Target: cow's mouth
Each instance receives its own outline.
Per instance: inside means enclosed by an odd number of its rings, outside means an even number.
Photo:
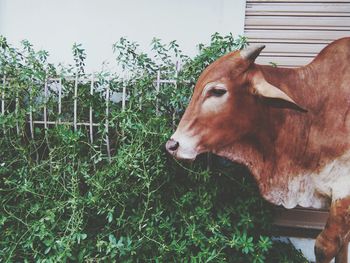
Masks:
[[[185,147],[188,145],[182,145],[177,141],[171,138],[172,139],[168,140],[165,146],[165,147],[169,154],[170,154],[176,159],[181,161],[192,162],[195,160],[198,154],[198,152],[191,147]]]
[[[194,162],[197,156],[197,155],[193,157],[186,155],[181,155],[176,154],[172,155],[174,159],[184,162],[186,162],[190,163]]]

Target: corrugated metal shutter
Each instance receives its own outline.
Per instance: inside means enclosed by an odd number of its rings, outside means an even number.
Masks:
[[[276,63],[279,67],[293,67],[305,65],[310,62],[319,52],[324,47],[329,43],[341,37],[350,36],[350,0],[246,0],[245,35],[251,44],[265,44],[266,47],[256,61],[257,63],[262,64]],[[274,224],[276,227],[297,228],[301,228],[305,230],[318,230],[322,229],[328,215],[328,211],[315,211],[311,209],[296,209],[288,210],[281,208],[277,208],[275,212]],[[294,232],[290,235],[299,235]]]
[[[266,44],[266,48],[258,58],[256,63],[265,64],[272,62],[280,66],[292,67],[304,65],[310,62],[321,49],[329,43],[336,39],[350,35],[350,0],[342,1],[324,0],[246,0],[245,35],[251,43],[261,43]]]

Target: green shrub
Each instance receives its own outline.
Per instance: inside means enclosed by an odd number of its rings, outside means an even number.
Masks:
[[[112,91],[120,92],[125,85],[128,95],[126,110],[121,110],[121,102],[110,104],[109,131],[113,153],[110,163],[107,157],[104,138],[107,132],[105,125],[106,117],[103,91],[96,92],[94,96],[88,96],[89,83],[79,83],[79,119],[87,116],[90,105],[94,107],[94,119],[102,124],[94,130],[95,143],[89,143],[88,130],[82,127],[75,133],[70,125],[52,126],[46,130],[37,125],[32,139],[27,122],[29,110],[33,111],[34,116],[41,117],[44,105],[48,108],[51,119],[70,119],[74,84],[60,74],[78,73],[83,77],[85,52],[81,45],[74,44],[73,51],[75,65],[59,70],[47,61],[48,54],[43,51],[36,52],[28,41],[24,41],[20,50],[8,45],[5,38],[0,39],[0,54],[1,76],[10,79],[2,87],[6,95],[6,114],[0,117],[0,232],[0,258],[5,262],[234,262],[307,262],[291,246],[272,242],[269,235],[271,221],[271,207],[259,196],[257,188],[245,168],[229,163],[214,156],[213,165],[208,170],[206,154],[192,164],[178,163],[166,154],[163,146],[173,131],[173,126],[179,119],[188,102],[194,82],[204,67],[221,55],[235,49],[242,48],[246,42],[244,38],[235,39],[231,36],[224,37],[214,33],[210,45],[199,45],[199,55],[192,59],[183,55],[175,41],[166,46],[157,39],[152,40],[153,59],[148,55],[138,51],[138,45],[123,38],[113,46],[119,66],[130,72],[127,80],[109,72],[99,72],[95,85],[109,85]],[[43,83],[48,76],[62,77],[64,86],[63,109],[60,117],[55,112],[57,101],[53,95],[46,101],[41,100]],[[172,84],[162,84],[160,92],[156,92],[154,82],[158,68],[162,73],[162,79],[178,77],[177,88]],[[183,68],[177,75],[174,64],[176,60],[182,62]],[[21,106],[16,110],[16,95]],[[159,114],[155,111],[158,104]],[[16,134],[18,125],[20,134]]]

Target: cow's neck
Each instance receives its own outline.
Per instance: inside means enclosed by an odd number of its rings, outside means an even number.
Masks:
[[[263,113],[256,113],[261,116],[258,121],[257,130],[222,149],[217,153],[233,161],[241,163],[247,166],[256,180],[263,196],[273,203],[291,207],[298,205],[320,207],[320,199],[327,195],[317,196],[319,192],[315,191],[315,183],[314,178],[319,178],[326,170],[327,176],[335,164],[349,155],[350,143],[349,133],[350,129],[350,92],[348,85],[350,78],[347,60],[343,59],[344,51],[333,50],[332,52],[324,52],[316,58],[312,63],[305,67],[297,69],[273,68],[275,67],[254,65],[253,70],[260,70],[269,83],[281,89],[302,107],[309,111],[304,113],[289,109],[278,109],[271,107],[262,108]],[[342,161],[341,167],[349,167],[348,163]]]
[[[279,194],[283,195],[282,191],[288,191],[288,184],[295,179],[295,176],[303,175],[307,171],[317,168],[309,166],[318,163],[317,158],[321,157],[307,151],[309,129],[311,120],[305,117],[304,113],[289,109],[267,108],[266,119],[262,120],[265,125],[255,133],[246,136],[233,144],[222,150],[220,154],[231,160],[246,165],[256,180],[262,195],[270,201],[276,204],[285,204],[286,200],[279,200],[284,198],[277,196],[271,196],[271,193]],[[311,69],[307,68],[303,70],[283,69],[268,67],[261,67],[266,79],[272,84],[278,87],[294,98],[303,106],[304,99],[301,91],[297,90],[298,82],[308,78],[308,74],[312,75]]]

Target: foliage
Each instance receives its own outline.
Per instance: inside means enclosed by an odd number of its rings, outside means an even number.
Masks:
[[[123,79],[109,72],[99,72],[95,87],[109,85],[113,92],[119,92],[126,86],[128,99],[125,110],[121,110],[121,102],[116,102],[111,105],[108,134],[112,140],[113,156],[109,163],[105,150],[106,120],[104,90],[96,90],[94,97],[89,95],[90,84],[85,82],[79,83],[78,102],[82,119],[87,115],[90,106],[94,107],[94,119],[102,124],[94,130],[95,142],[89,142],[88,130],[84,128],[74,131],[67,125],[51,126],[49,130],[36,125],[32,135],[27,122],[29,113],[42,118],[42,109],[46,106],[51,120],[68,120],[72,118],[72,98],[74,94],[74,82],[63,76],[62,114],[56,114],[57,90],[51,89],[46,100],[41,99],[43,83],[48,76],[61,76],[57,68],[47,62],[48,54],[44,51],[36,52],[28,41],[23,41],[20,49],[11,48],[4,37],[0,37],[0,75],[9,80],[0,86],[5,93],[6,114],[0,117],[0,222],[0,256],[4,262],[221,262],[307,262],[289,246],[273,243],[269,235],[271,219],[270,206],[260,198],[256,186],[245,169],[214,156],[214,165],[208,170],[206,154],[192,164],[178,163],[166,154],[163,146],[173,131],[173,126],[178,120],[188,102],[194,82],[204,67],[221,55],[231,50],[242,48],[246,42],[244,38],[223,37],[218,34],[213,34],[210,45],[199,45],[199,55],[192,59],[184,55],[175,40],[166,45],[156,38],[152,42],[153,56],[138,51],[138,44],[123,38],[113,46],[118,64],[130,72],[128,78]],[[74,65],[63,69],[62,73],[84,75],[85,50],[78,43],[73,46]],[[177,78],[177,85],[164,83],[158,93],[153,85],[158,68],[162,73],[162,79]],[[174,61],[180,61],[184,69],[177,72]]]

